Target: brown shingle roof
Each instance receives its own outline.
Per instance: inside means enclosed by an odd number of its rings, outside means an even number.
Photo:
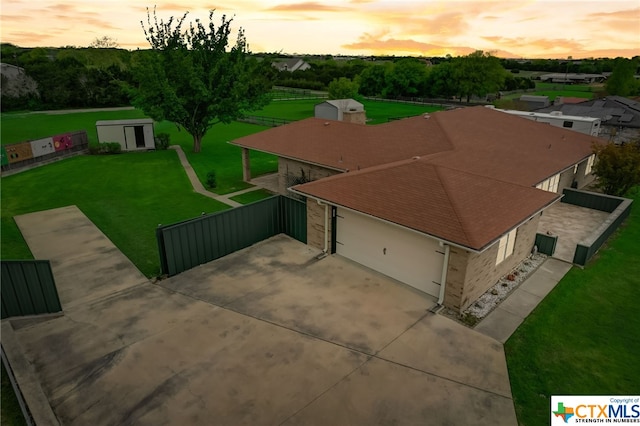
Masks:
[[[358,211],[476,250],[482,250],[516,225],[524,221],[559,198],[558,194],[475,175],[447,167],[432,164],[426,159],[417,159],[338,175],[293,187],[298,192]]]
[[[592,152],[591,145],[597,138],[482,107],[475,107],[439,112],[374,126],[370,126],[311,118],[233,141],[237,145],[350,172],[295,187],[299,192],[359,211],[476,250],[480,250],[560,197],[556,194],[535,189],[535,185],[587,158]]]
[[[237,145],[340,170],[356,170],[411,158],[438,154],[432,161],[447,166],[498,179],[533,186],[540,182],[591,155],[591,143],[598,138],[528,120],[483,107],[474,107],[433,113],[426,118],[420,116],[372,126],[313,118],[303,120],[238,139],[232,142]]]
[[[341,170],[355,170],[406,159],[418,155],[425,155],[445,151],[452,148],[442,133],[441,129],[430,125],[429,120],[419,117],[416,119],[408,119],[372,126],[315,118],[306,119],[251,135],[232,141],[236,145]]]

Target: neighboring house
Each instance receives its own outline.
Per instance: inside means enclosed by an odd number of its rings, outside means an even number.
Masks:
[[[526,107],[529,111],[538,109],[548,107],[551,103],[548,96],[530,95],[523,95],[519,97],[519,101],[523,102]]]
[[[363,104],[352,99],[340,99],[336,100],[329,100],[315,105],[314,110],[314,116],[317,118],[321,118],[329,120],[334,120],[364,124],[366,123],[366,115]]]
[[[552,126],[565,128],[592,136],[599,136],[601,125],[601,118],[590,117],[572,116],[565,115],[560,111],[553,111],[550,113],[534,112],[530,112],[514,110],[495,109],[506,113],[514,115],[534,121],[551,124]]]
[[[539,77],[542,82],[546,82],[574,84],[589,84],[593,83],[602,82],[606,80],[606,76],[602,74],[573,73],[550,73],[548,74],[544,74]]]
[[[600,136],[613,142],[619,144],[640,139],[640,102],[619,96],[608,96],[605,98],[587,101],[577,104],[567,104],[555,105],[545,108],[536,110],[536,112],[543,112],[550,113],[556,111],[560,111],[563,115],[601,118],[601,129]]]
[[[278,155],[280,191],[294,193],[307,198],[307,243],[331,253],[337,253],[425,292],[452,309],[462,311],[531,253],[541,213],[559,199],[563,187],[582,187],[593,179],[590,168],[593,164],[592,144],[597,138],[531,121],[483,107],[475,107],[441,112],[370,126],[311,118],[241,138],[231,142],[243,148],[244,167],[248,167],[248,153],[251,149]]]
[[[294,58],[290,59],[279,60],[272,62],[272,66],[276,68],[279,71],[284,71],[293,72],[298,70],[303,71],[311,68],[310,64],[300,58]]]
[[[38,94],[36,81],[34,80],[26,74],[24,69],[20,67],[11,64],[1,63],[0,66],[0,71],[2,83],[1,86],[1,92],[2,96],[6,96],[18,98],[24,96],[32,94],[37,96]]]

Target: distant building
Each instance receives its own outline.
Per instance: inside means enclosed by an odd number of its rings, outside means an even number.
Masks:
[[[496,110],[515,115],[534,121],[547,123],[553,125],[551,126],[559,127],[593,136],[599,136],[601,125],[601,119],[594,117],[573,116],[565,115],[560,111],[554,111],[550,113],[520,111],[516,110],[508,110],[496,109]]]
[[[569,84],[588,84],[602,82],[606,79],[606,76],[602,74],[571,73],[570,73],[551,73],[547,74],[544,74],[539,77],[542,82],[547,82]]]
[[[272,62],[272,66],[279,71],[284,71],[293,72],[298,70],[303,71],[312,67],[309,64],[301,58],[292,58],[288,59],[280,60]]]
[[[526,105],[527,110],[531,111],[536,109],[548,107],[551,103],[548,96],[528,95],[523,95],[518,99]]]
[[[576,104],[566,104],[555,105],[540,109],[536,111],[550,113],[554,111],[558,111],[567,116],[596,117],[601,119],[601,129],[600,136],[618,144],[622,144],[631,141],[640,139],[640,102],[619,96],[610,96],[600,99],[587,101]]]
[[[352,99],[341,99],[337,100],[329,100],[315,105],[314,110],[314,116],[317,118],[321,118],[329,120],[335,120],[362,124],[366,124],[366,113],[363,104]]]

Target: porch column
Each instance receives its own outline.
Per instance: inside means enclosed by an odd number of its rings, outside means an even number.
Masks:
[[[242,163],[243,175],[243,179],[246,183],[251,181],[251,179],[250,158],[249,149],[245,148],[242,148]]]

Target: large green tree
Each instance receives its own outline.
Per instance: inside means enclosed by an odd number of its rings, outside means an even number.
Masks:
[[[243,29],[238,30],[235,44],[229,48],[232,20],[223,15],[218,26],[214,24],[212,10],[207,25],[198,20],[183,31],[187,13],[177,20],[172,17],[166,22],[158,19],[154,8],[153,17],[147,12],[147,26],[140,22],[152,50],[140,56],[139,62],[133,69],[138,83],[134,90],[133,104],[157,121],[168,120],[185,130],[193,137],[193,152],[200,152],[202,139],[215,123],[227,123],[242,116],[244,112],[261,107],[268,102],[267,92],[272,88],[273,71],[268,61],[259,62],[251,56]]]
[[[507,73],[501,64],[498,58],[482,51],[477,51],[466,56],[454,58],[452,61],[453,73],[453,78],[457,89],[457,93],[460,98],[465,97],[468,103],[473,95],[480,96],[498,92],[503,87]]]
[[[601,188],[607,194],[618,196],[623,196],[634,186],[640,184],[640,140],[633,143],[627,143],[621,146],[611,143],[604,145],[595,145],[593,149],[598,159],[593,167],[593,172],[597,177],[597,186]]]
[[[640,93],[640,84],[634,77],[637,71],[638,65],[637,58],[631,59],[619,57],[614,60],[613,70],[606,82],[606,87],[607,93],[611,95],[628,96]]]
[[[427,68],[425,64],[414,58],[405,58],[394,63],[392,67],[388,68],[385,77],[385,87],[383,90],[383,96],[391,98],[403,96],[409,97],[416,96],[424,96],[427,78]]]

